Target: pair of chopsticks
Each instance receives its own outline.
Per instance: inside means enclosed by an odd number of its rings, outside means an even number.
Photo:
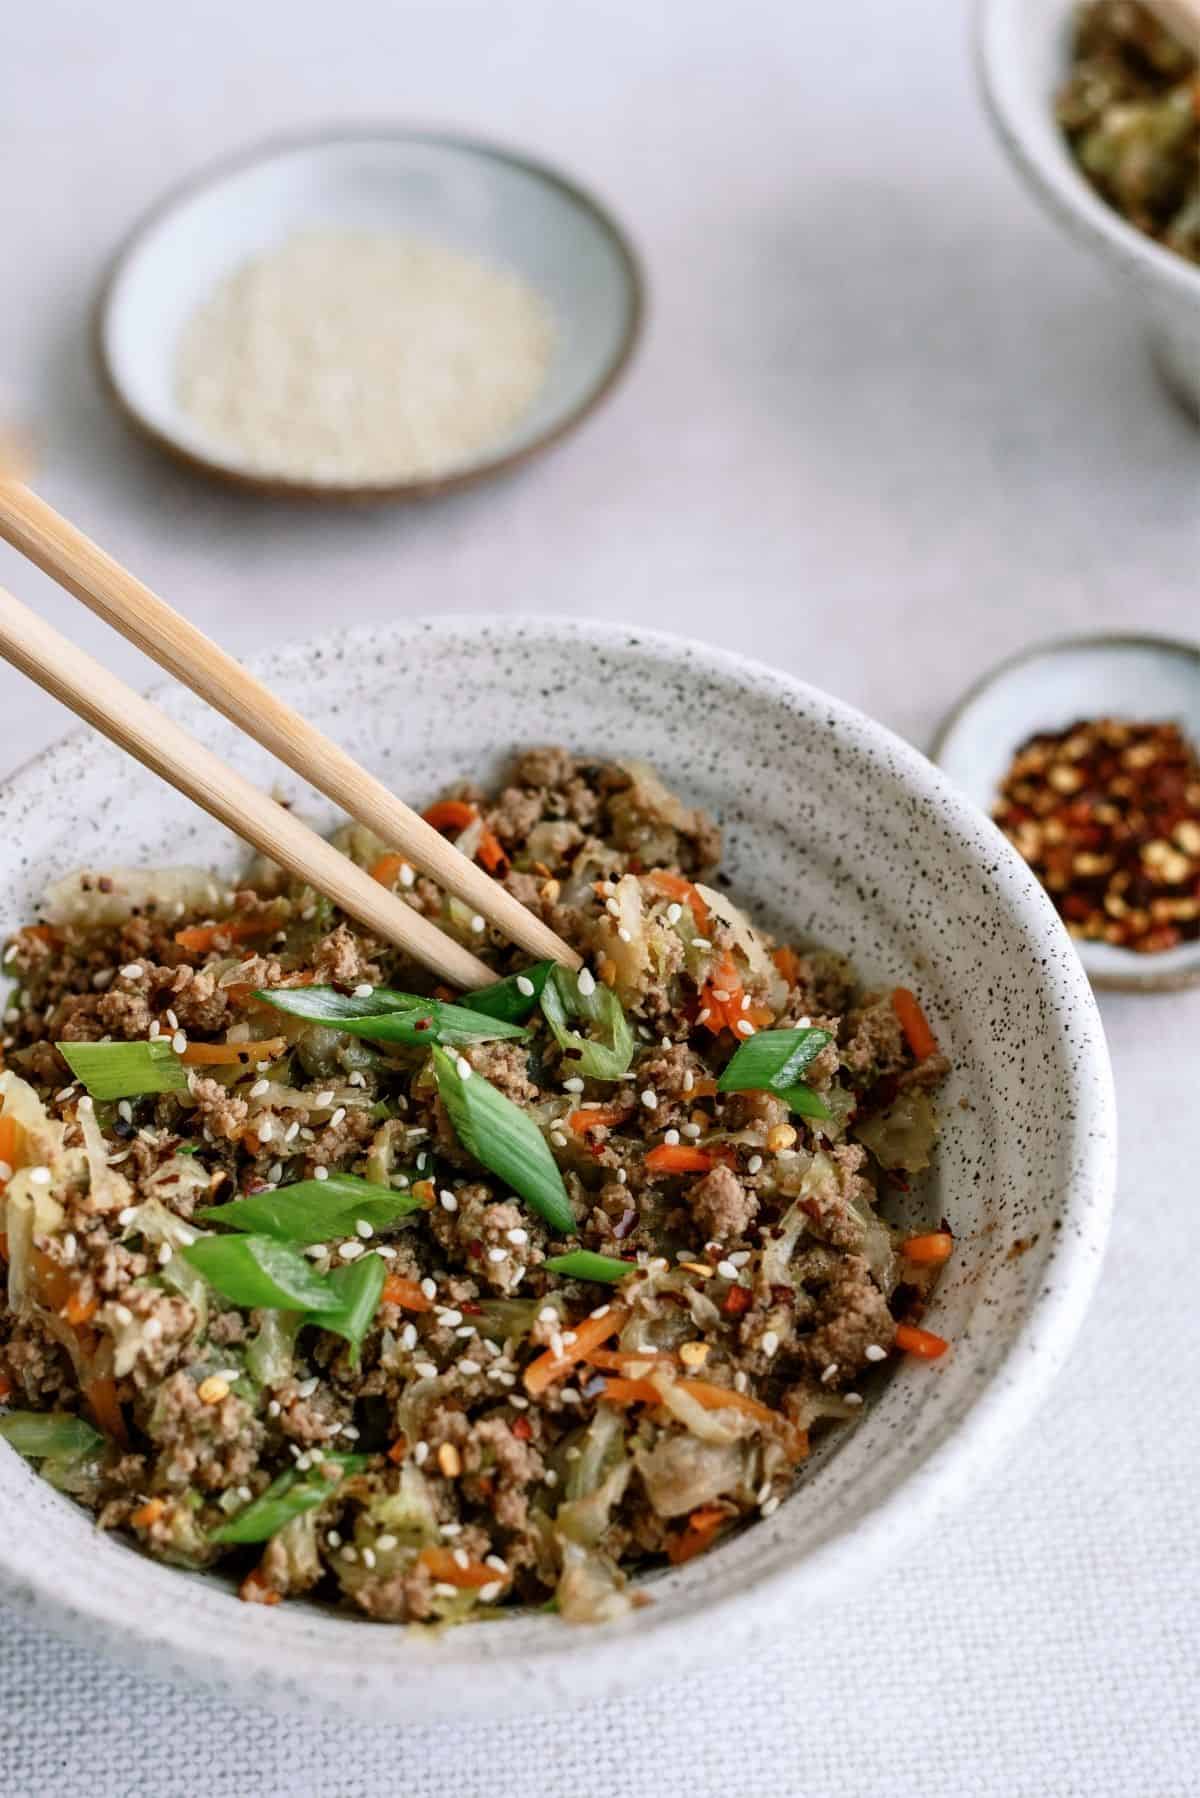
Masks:
[[[532,955],[578,968],[581,960],[556,934],[327,737],[269,691],[261,682],[22,483],[0,476],[0,536],[115,629],[406,859]],[[495,980],[495,971],[339,852],[1,587],[0,655],[95,728],[244,839],[337,903],[343,910],[455,986],[474,989]]]

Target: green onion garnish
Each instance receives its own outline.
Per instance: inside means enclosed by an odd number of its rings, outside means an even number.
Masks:
[[[470,1010],[513,1023],[523,1023],[534,1009],[555,964],[545,960],[486,987],[462,996],[462,1004]]]
[[[461,1060],[436,1047],[432,1057],[437,1088],[459,1141],[475,1159],[520,1195],[556,1230],[569,1234],[575,1230],[575,1217],[559,1171],[545,1141],[531,1117]]]
[[[187,1073],[169,1040],[143,1041],[125,1042],[60,1042],[56,1044],[75,1077],[93,1098],[104,1101],[155,1093],[187,1090]]]
[[[602,1080],[621,1080],[629,1070],[634,1051],[633,1035],[619,1001],[606,985],[595,983],[589,992],[581,991],[576,974],[557,965],[544,985],[541,996],[542,1011],[555,1038],[566,1053],[574,1073]],[[585,1036],[570,1027],[570,1018],[581,1019],[591,1026],[593,1033]]]
[[[179,1251],[218,1292],[238,1306],[300,1310],[316,1314],[339,1311],[344,1302],[332,1284],[313,1269],[311,1262],[296,1250],[266,1235],[242,1235],[234,1236],[203,1236]]]
[[[344,1476],[362,1471],[369,1457],[363,1455],[325,1454],[318,1466],[302,1475],[291,1468],[284,1472],[257,1498],[251,1501],[228,1522],[211,1531],[209,1538],[213,1542],[250,1544],[266,1541],[292,1520],[319,1505],[334,1491]]]
[[[637,1269],[636,1263],[585,1250],[578,1250],[564,1255],[547,1259],[542,1265],[545,1270],[576,1279],[617,1284]]]
[[[93,1452],[103,1446],[105,1438],[81,1417],[64,1413],[46,1413],[18,1410],[0,1415],[0,1438],[25,1457],[37,1459],[81,1456]]]
[[[338,1267],[328,1275],[328,1283],[338,1299],[339,1309],[320,1312],[308,1320],[346,1339],[351,1345],[351,1364],[357,1367],[362,1340],[376,1313],[386,1274],[385,1262],[377,1253],[369,1253],[348,1264]]]
[[[204,1208],[196,1214],[204,1222],[225,1225],[237,1231],[264,1235],[285,1242],[310,1245],[353,1234],[360,1219],[376,1229],[385,1228],[397,1219],[425,1208],[412,1192],[387,1189],[355,1176],[340,1173],[321,1181],[303,1181]]]
[[[824,1102],[811,1088],[799,1083],[799,1077],[832,1039],[831,1034],[823,1029],[810,1027],[801,1029],[761,1031],[740,1044],[717,1081],[719,1091],[764,1090],[774,1093],[801,1115],[817,1118],[828,1118],[830,1114]]]
[[[282,1012],[324,1024],[339,1031],[377,1041],[415,1045],[458,1044],[523,1036],[521,1028],[500,1018],[430,998],[379,987],[360,997],[340,993],[331,987],[259,989],[254,996]]]

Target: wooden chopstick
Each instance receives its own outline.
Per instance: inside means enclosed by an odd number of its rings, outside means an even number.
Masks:
[[[248,842],[324,893],[377,934],[399,945],[428,968],[461,987],[480,987],[496,979],[494,971],[330,845],[295,816],[266,795],[4,589],[0,587],[0,653],[45,690]]]
[[[33,492],[20,482],[0,480],[0,536],[176,677],[444,888],[472,907],[514,943],[536,956],[579,969],[582,959],[508,891],[455,848],[343,750],[283,702],[210,639]]]

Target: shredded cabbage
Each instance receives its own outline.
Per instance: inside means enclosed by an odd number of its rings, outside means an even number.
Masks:
[[[889,1108],[859,1125],[855,1133],[885,1169],[917,1173],[929,1166],[938,1131],[936,1114],[927,1093],[917,1088],[909,1088],[901,1091]]]
[[[101,872],[88,869],[77,870],[52,883],[46,890],[41,913],[51,924],[97,928],[121,924],[135,913],[155,912],[170,919],[191,912],[214,916],[229,911],[233,894],[217,883],[210,871],[188,866],[158,870],[118,868],[104,871],[105,891],[100,890]]]

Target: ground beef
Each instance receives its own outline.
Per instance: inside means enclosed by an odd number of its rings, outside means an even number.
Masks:
[[[514,848],[523,843],[543,814],[543,796],[539,791],[512,785],[502,791],[498,803],[487,812],[487,820],[491,828],[506,846]]]
[[[313,965],[318,981],[345,988],[373,980],[379,971],[371,958],[371,945],[363,941],[345,924],[339,924],[332,932],[318,943],[313,951]]]
[[[814,1330],[800,1342],[808,1366],[829,1385],[842,1386],[851,1382],[868,1363],[866,1351],[870,1345],[889,1350],[894,1340],[895,1325],[885,1299],[871,1275],[867,1262],[860,1255],[847,1255],[818,1298]]]
[[[718,1165],[691,1186],[686,1193],[686,1200],[697,1225],[706,1240],[727,1243],[743,1238],[758,1209],[758,1204],[754,1194],[746,1190],[733,1172],[725,1165]]]
[[[207,1403],[199,1397],[198,1385],[187,1373],[177,1372],[160,1384],[146,1429],[159,1449],[159,1473],[167,1487],[182,1488],[191,1485],[214,1492],[246,1481],[256,1468],[264,1436],[263,1429],[246,1402],[230,1392],[216,1403]]]
[[[524,786],[549,788],[562,787],[575,775],[575,760],[567,750],[556,747],[528,749],[517,758],[515,771],[517,782]]]
[[[529,1056],[525,1046],[511,1041],[473,1044],[465,1051],[465,1057],[474,1069],[515,1103],[532,1106],[541,1096],[540,1088],[529,1076]]]
[[[214,1136],[233,1140],[241,1137],[249,1117],[249,1106],[246,1100],[230,1092],[213,1078],[195,1076],[191,1081],[191,1090],[202,1126]]]
[[[889,995],[872,995],[850,1012],[845,1022],[841,1054],[842,1063],[862,1086],[870,1086],[882,1077],[899,1073],[911,1058],[904,1036]]]

